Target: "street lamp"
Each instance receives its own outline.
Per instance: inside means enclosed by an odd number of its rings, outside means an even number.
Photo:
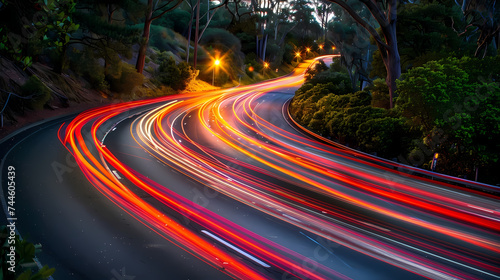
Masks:
[[[268,62],[264,62],[263,67],[263,72],[262,73],[264,74],[266,69],[269,68],[269,63]]]
[[[212,86],[214,86],[215,70],[215,68],[219,66],[220,64],[220,60],[218,59],[217,58],[214,62],[213,73]]]
[[[296,52],[295,55],[296,58],[297,56],[297,61],[298,63],[300,56],[301,58],[301,53],[300,52]]]

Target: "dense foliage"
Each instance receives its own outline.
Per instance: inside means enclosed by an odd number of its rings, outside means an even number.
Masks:
[[[390,158],[396,158],[403,163],[428,168],[434,152],[440,154],[436,171],[458,176],[474,177],[476,168],[482,170],[482,181],[493,183],[498,182],[497,174],[491,171],[500,169],[500,86],[498,82],[500,73],[500,56],[482,59],[465,57],[459,59],[453,57],[425,63],[420,67],[414,67],[404,74],[398,82],[398,96],[395,109],[388,109],[388,96],[386,84],[380,80],[375,80],[372,86],[366,88],[362,91],[352,92],[347,74],[338,67],[338,61],[326,70],[320,65],[308,72],[308,80],[297,92],[290,106],[290,112],[299,123],[320,134],[346,145],[352,146],[364,151]]]
[[[422,133],[421,139],[426,148],[416,147],[409,158],[411,163],[419,165],[428,161],[435,151],[441,154],[442,163],[437,170],[456,175],[470,175],[478,167],[485,168],[500,167],[500,86],[498,82],[500,56],[487,58],[483,60],[465,57],[461,59],[451,58],[438,61],[429,61],[421,67],[413,68],[403,75],[398,87],[399,96],[397,102],[397,110],[408,119],[409,125]]]
[[[316,74],[298,90],[290,106],[290,112],[295,119],[312,130],[341,143],[349,145],[371,153],[375,152],[379,155],[389,157],[395,157],[407,150],[410,136],[410,129],[405,122],[395,110],[388,110],[371,106],[372,98],[368,91],[358,91],[353,94],[349,76],[345,72],[337,72],[338,66],[336,62],[330,69],[323,71],[310,71]]]
[[[172,57],[168,57],[167,59],[162,62],[159,68],[159,72],[157,77],[160,82],[171,87],[172,89],[177,90],[184,90],[187,86],[191,80],[195,79],[198,73],[192,69],[190,65],[185,62],[181,62],[177,64]]]

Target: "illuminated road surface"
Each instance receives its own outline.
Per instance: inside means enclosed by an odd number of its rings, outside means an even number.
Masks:
[[[319,137],[312,138],[292,124],[287,114],[287,103],[303,81],[302,75],[306,65],[290,76],[250,86],[218,91],[167,97],[159,99],[120,104],[88,111],[61,126],[59,132],[60,140],[74,156],[79,167],[89,182],[118,209],[133,217],[147,229],[163,239],[159,246],[174,244],[185,250],[190,261],[206,265],[208,271],[242,279],[500,279],[500,205],[496,188],[409,169],[344,148]],[[198,278],[180,274],[170,279]],[[468,184],[470,188],[454,186],[449,182]],[[151,279],[161,279],[153,275],[142,274]],[[135,266],[126,271],[139,271]],[[430,180],[431,175],[442,183]]]

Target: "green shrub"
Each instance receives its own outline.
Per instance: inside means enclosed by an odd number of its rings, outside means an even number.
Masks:
[[[160,64],[159,71],[157,78],[160,82],[170,87],[175,90],[184,90],[187,86],[191,80],[195,79],[198,73],[192,69],[190,65],[185,62],[181,62],[177,64],[173,58],[169,57]]]
[[[226,51],[230,49],[236,52],[241,52],[241,43],[240,39],[233,34],[228,31],[224,29],[216,28],[207,28],[204,33],[201,39],[200,43],[206,46],[212,45],[215,48],[217,48],[223,51]]]
[[[82,51],[74,50],[70,53],[70,67],[77,75],[82,76],[86,78],[90,84],[92,88],[100,91],[104,91],[109,89],[109,85],[106,80],[104,67],[101,66],[95,56],[94,52],[90,48],[86,48]]]
[[[327,65],[325,64],[323,60],[319,60],[319,61],[306,71],[305,76],[306,81],[308,81],[310,80],[318,74],[329,69]]]
[[[173,30],[157,25],[152,25],[150,32],[151,32],[149,44],[152,47],[154,47],[160,50],[169,51],[176,53],[180,48],[184,49],[186,44],[176,39],[176,34]],[[142,28],[141,25],[138,25],[137,28]]]
[[[367,106],[371,105],[372,98],[369,92],[367,91],[358,91],[358,92],[351,94],[350,93],[349,107]]]
[[[417,67],[410,70],[401,76],[401,80],[397,81],[398,87],[398,97],[396,101],[396,107],[403,115],[411,120],[413,124],[424,132],[430,131],[434,126],[436,119],[443,116],[448,110],[452,109],[454,104],[458,101],[466,97],[467,93],[473,92],[473,86],[469,82],[469,77],[467,73],[458,67],[456,59],[452,63],[431,61],[427,63],[422,67]]]
[[[421,140],[429,151],[422,162],[427,162],[434,152],[442,153],[441,161],[447,164],[440,164],[440,171],[453,175],[472,173],[476,166],[485,167],[498,166],[500,161],[500,113],[500,85],[497,80],[498,58],[490,58],[483,61],[472,58],[449,58],[438,61],[430,61],[422,66],[409,70],[398,83],[398,97],[396,101],[396,109],[409,119],[408,123],[413,129],[421,131]],[[482,69],[479,73],[477,68]]]
[[[131,94],[135,88],[143,84],[144,78],[142,74],[138,73],[134,66],[125,63],[120,63],[120,67],[119,71],[117,75],[109,76],[108,77],[110,84],[110,89],[115,92],[120,93],[127,94]]]
[[[390,105],[389,90],[387,85],[384,79],[380,78],[373,80],[373,84],[365,88],[365,90],[367,90],[371,92],[372,100],[371,105],[374,107],[389,109]]]
[[[334,93],[339,95],[351,93],[352,91],[352,87],[350,79],[348,74],[344,73],[336,72],[330,70],[328,71],[323,71],[316,74],[309,82],[314,85],[319,84],[324,84],[331,83],[331,91]]]
[[[28,106],[32,109],[38,110],[43,109],[44,105],[49,101],[51,97],[51,93],[49,89],[35,76],[31,76],[25,84],[21,88],[23,96],[33,96],[29,101]]]
[[[406,152],[408,142],[404,136],[408,134],[407,129],[404,124],[404,120],[400,118],[385,117],[381,118],[369,119],[360,125],[356,133],[358,143],[361,148],[368,152],[377,152],[379,156],[394,157]]]
[[[159,18],[158,21],[157,25],[159,26],[163,26],[170,29],[174,30],[175,32],[182,33],[186,30],[186,28],[189,24],[190,18],[191,16],[189,12],[185,10],[181,9],[174,9],[173,11],[169,12],[164,16]]]

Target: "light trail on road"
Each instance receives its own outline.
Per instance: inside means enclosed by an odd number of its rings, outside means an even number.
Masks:
[[[327,263],[320,250],[335,256],[331,246],[325,246],[321,240],[353,250],[373,259],[427,278],[436,279],[500,279],[500,205],[498,196],[400,172],[403,168],[412,173],[414,169],[366,155],[337,145],[319,136],[309,137],[308,132],[291,124],[285,107],[293,93],[288,91],[301,85],[310,62],[299,67],[292,75],[254,85],[208,92],[178,95],[151,100],[124,103],[92,110],[83,113],[60,129],[60,140],[74,156],[81,170],[92,184],[119,207],[159,234],[216,268],[238,279],[264,279],[282,277],[286,279],[349,279],[354,277],[354,268],[342,261],[347,268],[340,269]],[[266,238],[230,219],[223,213],[216,213],[172,191],[169,185],[161,184],[120,161],[106,144],[105,138],[120,122],[129,118],[133,119],[129,129],[137,144],[169,169],[173,169],[194,181],[249,207],[295,228],[316,247],[313,256],[293,250],[283,241]],[[188,227],[158,205],[162,205],[193,223],[197,227]],[[474,187],[495,188],[473,182]],[[450,177],[432,174],[444,181]]]

